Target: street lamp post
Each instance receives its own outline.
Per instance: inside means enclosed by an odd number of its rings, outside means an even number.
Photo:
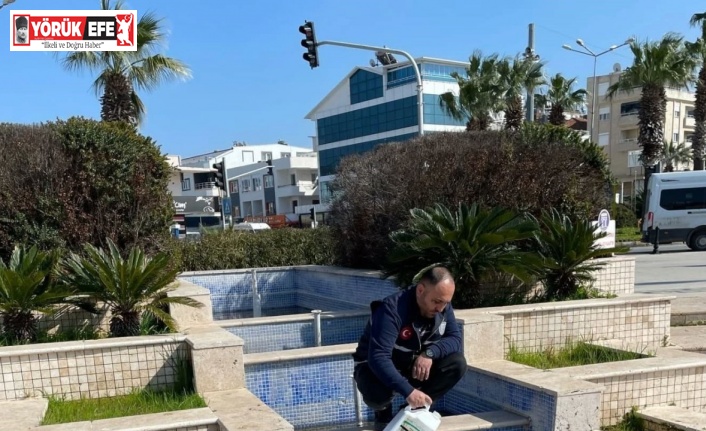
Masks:
[[[594,130],[595,118],[597,85],[596,74],[597,58],[605,54],[611,52],[621,47],[632,43],[635,39],[631,37],[621,44],[619,45],[613,45],[601,52],[595,53],[589,48],[585,44],[582,39],[577,39],[576,42],[585,51],[578,50],[573,48],[569,45],[565,44],[562,47],[567,50],[593,57],[593,77],[592,75],[593,85],[591,106],[590,137],[591,141],[595,142]]]

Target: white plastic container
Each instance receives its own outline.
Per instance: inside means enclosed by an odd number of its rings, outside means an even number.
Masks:
[[[429,412],[429,406],[413,409],[408,405],[405,409],[401,410],[384,429],[384,431],[436,431],[440,425],[441,421],[441,416],[436,412]]]

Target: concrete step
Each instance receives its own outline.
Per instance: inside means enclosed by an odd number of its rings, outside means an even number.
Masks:
[[[529,420],[524,417],[504,411],[493,411],[480,413],[446,416],[442,417],[440,426],[437,431],[468,431],[489,430],[512,427],[529,426]],[[367,423],[360,427],[354,426],[326,427],[327,430],[344,431],[374,431],[373,423]]]
[[[646,429],[660,431],[664,430],[683,431],[702,431],[706,430],[706,414],[674,406],[656,406],[646,408],[638,411],[637,415],[654,426],[649,427]]]
[[[437,431],[458,431],[487,430],[517,426],[528,426],[530,421],[526,418],[506,411],[492,411],[482,413],[458,415],[442,417],[441,425]]]
[[[5,401],[0,401],[0,412],[2,412],[2,418],[0,421],[0,431],[15,431],[31,429],[40,425],[48,406],[48,400],[45,398],[30,398],[26,399]]]

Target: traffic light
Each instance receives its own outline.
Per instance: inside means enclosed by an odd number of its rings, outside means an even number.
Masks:
[[[266,161],[266,162],[268,166],[267,175],[273,175],[272,160],[270,159]]]
[[[225,191],[226,190],[225,181],[225,169],[224,162],[219,162],[212,165],[215,170],[216,168],[215,177],[215,185],[219,188]]]
[[[303,55],[304,60],[308,62],[312,69],[319,66],[317,45],[314,28],[314,22],[305,21],[305,24],[299,27],[299,32],[305,35],[305,38],[301,40],[301,45],[308,50]]]
[[[310,216],[312,220],[315,220],[315,211],[313,207],[310,210]]]

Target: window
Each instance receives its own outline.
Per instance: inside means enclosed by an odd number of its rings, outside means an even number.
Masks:
[[[258,191],[262,189],[261,184],[261,179],[257,177],[256,177],[252,179],[253,189],[254,191]]]
[[[418,125],[418,111],[417,96],[411,96],[323,118],[316,121],[317,129],[318,145],[324,145],[328,143],[344,140],[411,127]],[[429,95],[434,101],[430,106],[438,106],[438,96]]]
[[[264,161],[272,160],[272,152],[265,152],[263,151],[261,155],[261,160]]]
[[[249,192],[250,190],[250,181],[249,179],[246,179],[242,180],[242,191],[245,192]]]
[[[253,163],[254,161],[254,156],[253,151],[244,151],[243,150],[242,155],[243,162],[249,163]]]
[[[639,159],[642,151],[640,150],[636,150],[634,151],[629,151],[628,154],[628,168],[640,167],[641,163]]]
[[[318,175],[316,173],[312,173],[311,176],[311,182],[314,183],[316,182]]]
[[[690,110],[688,111],[687,112],[687,118],[692,118],[693,120],[694,116],[694,110]]]
[[[696,187],[694,188],[686,188],[666,190],[662,190],[660,197],[660,207],[670,211],[680,210],[701,209],[706,209],[706,187]]]
[[[621,104],[621,116],[636,115],[637,115],[640,109],[640,102],[627,102],[629,103],[625,103]]]
[[[296,185],[296,176],[295,174],[291,174],[291,185]]]
[[[274,202],[267,202],[266,205],[266,215],[274,215],[275,213]]]
[[[608,133],[600,133],[598,137],[598,145],[601,146],[608,146],[610,142],[610,134]]]
[[[298,200],[293,200],[292,203],[292,212],[295,213],[296,213],[296,209],[298,205]]]
[[[242,217],[240,215],[240,210],[239,206],[234,206],[233,209],[233,217],[236,218]]]
[[[673,141],[674,143],[678,143],[679,141],[679,132],[675,132],[673,135]]]
[[[235,193],[239,193],[238,188],[238,181],[236,180],[232,180],[230,181],[229,182],[229,191],[231,194]]]
[[[609,120],[610,118],[610,107],[601,107],[599,111],[599,120]]]
[[[349,79],[349,91],[351,104],[354,104],[382,97],[383,95],[383,80],[382,75],[364,70],[361,69],[355,72]]]
[[[679,118],[680,116],[680,110],[678,106],[676,109],[675,107],[674,116],[675,118]]]
[[[264,187],[267,188],[273,188],[274,186],[274,180],[272,175],[268,175],[264,176]]]
[[[280,153],[280,155],[282,158],[289,158],[291,157],[291,153],[287,152],[284,152]]]
[[[182,185],[182,191],[186,191],[191,190],[191,180],[190,178],[186,178],[181,181]]]
[[[599,96],[603,96],[607,93],[609,85],[608,81],[603,83],[598,83],[598,94]]]

